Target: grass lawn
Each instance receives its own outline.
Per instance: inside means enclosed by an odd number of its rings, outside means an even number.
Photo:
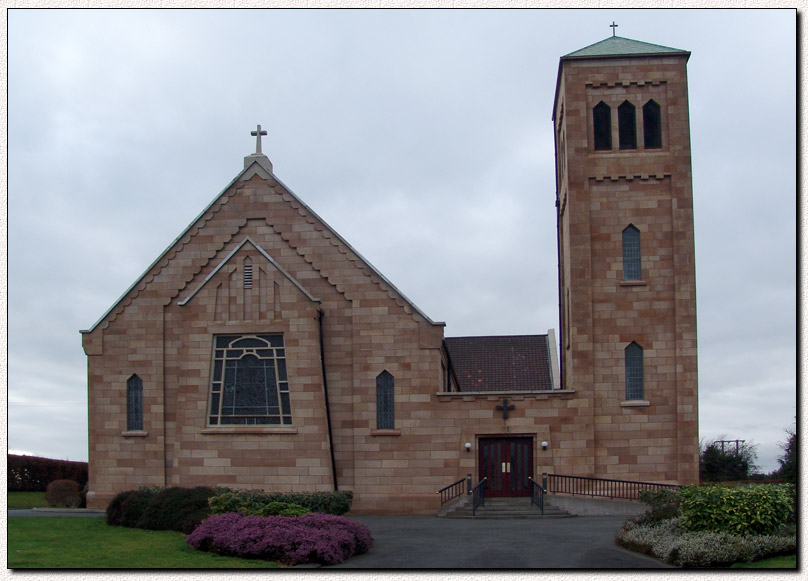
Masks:
[[[731,566],[731,568],[753,568],[776,569],[782,569],[797,568],[797,555],[789,555],[770,558],[750,563],[737,563]]]
[[[154,568],[275,568],[280,565],[273,562],[220,556],[210,553],[196,550],[186,543],[184,534],[172,531],[154,531],[108,526],[104,518],[50,517],[9,517],[8,522],[8,568],[66,568],[81,569],[104,568],[127,569]]]
[[[48,503],[45,499],[45,491],[29,492],[18,492],[8,492],[7,505],[9,509],[18,509],[37,508],[48,507]]]

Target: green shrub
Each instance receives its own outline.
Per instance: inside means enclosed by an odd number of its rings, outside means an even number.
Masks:
[[[46,500],[51,507],[64,507],[75,508],[81,506],[82,502],[81,486],[75,480],[62,479],[51,481],[47,486],[45,496]]]
[[[152,530],[174,530],[188,534],[206,518],[211,514],[208,499],[221,493],[221,489],[206,487],[185,488],[171,487],[160,491],[151,498],[137,522],[135,527]]]
[[[120,492],[111,500],[106,509],[106,521],[109,526],[121,526],[122,514],[122,506],[124,498],[133,491]]]
[[[312,512],[341,515],[349,511],[353,496],[352,491],[334,492],[267,493],[260,491],[229,491],[211,498],[209,502],[212,514],[222,514],[232,512],[239,512],[243,514],[269,516],[262,512],[269,503],[280,503],[299,506]]]
[[[242,511],[246,516],[253,515],[266,517],[271,516],[283,516],[292,517],[301,516],[310,512],[307,508],[293,503],[277,502],[269,502],[261,507],[251,510]]]
[[[681,489],[680,515],[682,528],[689,531],[700,531],[721,532],[738,535],[751,534],[765,535],[775,533],[787,524],[794,510],[793,495],[788,485],[747,485],[738,487],[716,486],[689,486]]]
[[[156,492],[145,490],[134,490],[129,493],[122,502],[121,511],[121,518],[120,525],[126,527],[135,528],[142,517],[150,501],[156,496]]]
[[[125,491],[118,494],[111,500],[106,509],[106,521],[109,526],[119,526],[136,527],[137,522],[147,506],[149,500],[155,496],[157,492],[142,489]]]
[[[638,524],[643,524],[658,523],[665,520],[676,518],[679,514],[679,505],[681,500],[678,489],[663,489],[654,491],[644,490],[639,493],[639,500],[649,506],[648,510],[644,513],[634,518],[633,521]]]

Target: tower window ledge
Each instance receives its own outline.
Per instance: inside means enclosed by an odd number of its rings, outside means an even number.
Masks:
[[[128,431],[121,432],[121,436],[126,437],[148,437],[148,431],[140,430],[130,430]]]
[[[629,281],[623,280],[619,282],[619,286],[630,287],[647,286],[647,281],[643,280],[635,280]]]
[[[397,429],[373,429],[369,432],[371,436],[401,436],[401,430]]]
[[[649,401],[643,400],[630,400],[621,402],[621,407],[648,407],[651,405]]]

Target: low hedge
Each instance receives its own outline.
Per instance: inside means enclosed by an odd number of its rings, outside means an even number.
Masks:
[[[121,513],[120,526],[134,528],[138,528],[138,525],[148,505],[156,496],[156,492],[145,490],[134,490],[125,498],[121,508]]]
[[[233,512],[240,512],[244,514],[257,514],[265,516],[270,516],[272,512],[267,513],[266,507],[272,503],[280,503],[296,505],[313,512],[336,515],[342,515],[350,510],[353,495],[352,491],[283,493],[256,491],[228,491],[209,499],[211,514],[223,514]]]
[[[221,555],[263,559],[277,561],[289,565],[308,563],[319,563],[325,565],[337,564],[355,555],[367,552],[372,546],[373,540],[369,530],[362,524],[340,516],[312,513],[297,517],[274,516],[270,517],[246,516],[237,512],[217,514],[207,519],[186,538],[187,542],[196,549],[213,552]]]
[[[109,525],[155,530],[174,530],[188,534],[211,514],[208,499],[221,493],[221,489],[206,487],[185,488],[172,487],[164,489],[144,488],[120,493],[113,498],[106,510],[107,521]]]
[[[789,485],[758,484],[754,485],[730,487],[726,486],[689,486],[682,488],[680,493],[681,499],[679,509],[682,529],[694,532],[700,531],[721,532],[739,535],[751,534],[764,535],[775,533],[788,523],[795,510],[793,493]]]
[[[81,489],[87,485],[88,477],[88,463],[21,455],[7,454],[7,491],[45,491],[49,482],[64,479],[77,481]]]
[[[200,486],[192,488],[170,487],[159,492],[150,499],[137,522],[136,527],[151,530],[172,530],[189,534],[206,518],[211,514],[208,499],[216,495],[221,491],[213,488]]]
[[[626,522],[617,535],[616,542],[628,550],[643,553],[680,567],[717,567],[726,566],[738,562],[750,562],[774,556],[793,554],[797,547],[795,530],[784,529],[777,535],[734,535],[724,532],[710,532],[706,531],[692,532],[682,528],[680,519],[674,518],[657,523],[641,524],[631,521]]]

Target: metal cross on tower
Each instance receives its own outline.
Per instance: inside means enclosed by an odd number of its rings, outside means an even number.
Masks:
[[[503,419],[508,419],[508,411],[515,409],[515,405],[509,404],[509,398],[503,398],[501,404],[496,406],[496,409],[503,412]]]
[[[618,25],[613,21],[611,25],[608,25],[612,28],[613,36],[613,38],[616,34],[616,28],[620,25]]]
[[[256,137],[256,154],[262,154],[262,148],[261,137],[267,135],[267,131],[261,129],[261,125],[258,123],[256,131],[251,131],[251,135]]]

